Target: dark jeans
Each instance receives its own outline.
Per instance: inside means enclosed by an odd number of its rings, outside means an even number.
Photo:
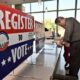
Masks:
[[[70,76],[73,76],[78,77],[78,73],[80,66],[80,41],[72,43],[71,42],[70,51],[70,71],[69,69]]]

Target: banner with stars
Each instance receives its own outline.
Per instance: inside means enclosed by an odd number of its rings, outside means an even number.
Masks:
[[[31,55],[32,55],[33,51],[33,45],[34,37],[33,39],[34,31],[34,18],[31,16],[27,14],[21,12],[17,10],[13,9],[12,8],[0,3],[0,80],[1,80],[6,76],[13,70],[18,66]]]

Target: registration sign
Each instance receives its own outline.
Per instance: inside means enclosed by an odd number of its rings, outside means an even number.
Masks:
[[[33,42],[34,38],[33,40],[34,28],[34,19],[33,17],[18,10],[12,9],[12,8],[0,3],[0,80],[1,80],[8,74],[13,70],[19,65],[33,53],[32,50],[33,52]]]

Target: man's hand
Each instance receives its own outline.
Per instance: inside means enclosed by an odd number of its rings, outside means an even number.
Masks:
[[[63,46],[62,42],[63,44],[63,39],[61,37],[57,37],[55,40],[55,43],[58,44],[56,45],[60,47]]]
[[[67,47],[70,47],[70,43],[66,42],[63,42],[63,45]]]
[[[70,44],[67,42],[63,41],[63,37],[58,37],[60,38],[56,38],[55,41],[58,46],[63,46],[70,47]]]

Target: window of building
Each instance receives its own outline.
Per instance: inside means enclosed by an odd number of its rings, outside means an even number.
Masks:
[[[59,0],[59,7],[60,11],[62,9],[71,9],[75,8],[75,0]]]
[[[80,0],[78,0],[78,3],[77,8],[80,8]]]
[[[44,17],[45,20],[51,20],[53,23],[56,17],[56,12],[45,12]]]
[[[33,13],[30,15],[34,16],[34,19],[40,22],[43,22],[43,13]]]
[[[43,2],[38,3],[40,2],[33,2],[35,3],[31,3],[31,12],[34,12],[43,11]]]
[[[27,13],[31,12],[30,11],[30,3],[24,3],[26,4],[22,4],[23,8],[24,8],[24,12]]]
[[[69,17],[74,17],[75,11],[73,10],[69,10],[71,11],[59,11],[59,16],[66,17],[66,18]]]
[[[45,28],[47,28],[50,32],[54,30],[55,28],[55,21],[54,23],[56,16],[56,12],[46,12],[44,15],[44,22]]]
[[[57,0],[54,0],[50,1],[45,1],[44,4],[44,10],[47,10],[45,9],[50,10],[56,10],[57,6],[56,8],[57,4]]]
[[[76,18],[80,23],[80,10],[77,10],[77,18]]]

